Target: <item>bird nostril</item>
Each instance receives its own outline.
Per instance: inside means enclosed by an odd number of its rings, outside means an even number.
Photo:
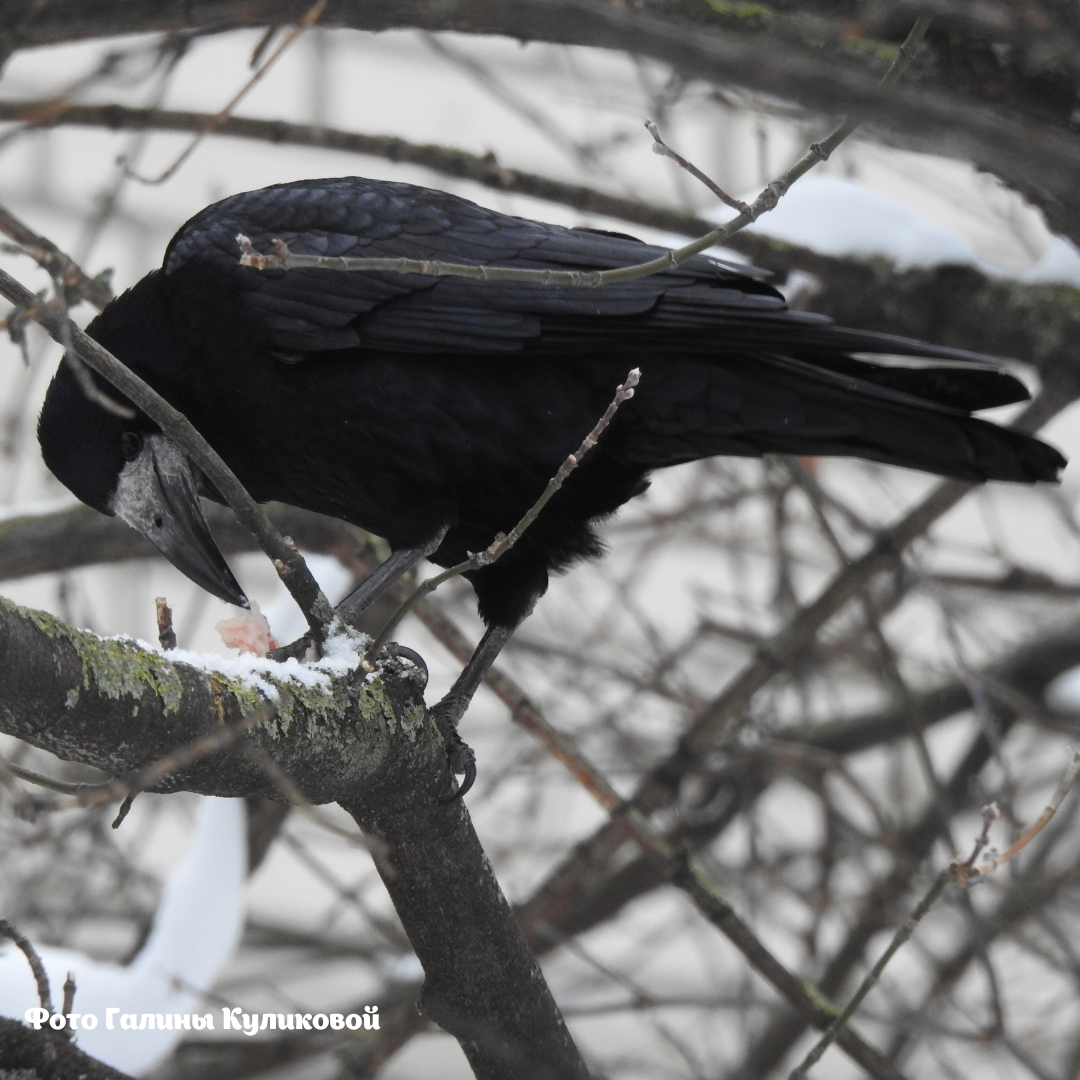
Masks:
[[[163,520],[161,516],[157,514],[153,521],[154,527],[161,528],[163,524]]]

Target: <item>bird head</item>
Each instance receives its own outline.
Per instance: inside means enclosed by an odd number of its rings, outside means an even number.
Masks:
[[[48,390],[37,428],[43,459],[55,476],[83,502],[109,516],[116,516],[147,538],[168,561],[203,589],[228,602],[246,607],[249,603],[211,535],[199,502],[199,476],[183,451],[138,411],[132,420],[113,414],[86,396],[67,364],[62,363]],[[112,388],[101,387],[115,398]]]

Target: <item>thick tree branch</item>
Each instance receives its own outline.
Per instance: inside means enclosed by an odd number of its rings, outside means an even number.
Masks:
[[[412,665],[388,659],[374,677],[366,675],[355,653],[353,671],[328,677],[321,688],[286,679],[297,664],[265,664],[260,677],[278,687],[282,700],[273,716],[246,737],[275,762],[312,802],[339,801],[366,831],[385,841],[389,852],[377,864],[427,976],[424,1001],[431,1016],[459,1039],[480,1080],[500,1080],[508,1075],[544,1080],[588,1075],[480,846],[462,803],[441,804],[436,797],[445,788],[447,764],[442,739],[427,721]],[[251,685],[156,654],[128,640],[105,640],[69,627],[53,617],[0,601],[0,729],[52,752],[116,774],[132,773],[202,735],[242,721],[264,698]],[[277,796],[275,782],[238,747],[199,759],[162,779],[154,791],[191,790],[225,797]]]
[[[414,143],[396,136],[370,135],[313,125],[232,116],[224,119],[210,134],[277,144],[330,149],[420,166],[442,174],[468,180],[496,190],[507,191],[573,207],[583,212],[604,215],[692,237],[708,232],[715,224],[680,210],[663,207],[500,165],[493,155],[477,155],[453,147]],[[107,105],[56,104],[44,99],[0,102],[0,120],[21,121],[34,128],[69,125],[112,129],[198,132],[214,118],[211,114]]]
[[[844,55],[832,53],[824,64],[820,50],[794,44],[775,34],[735,33],[728,24],[692,24],[594,0],[475,0],[467,5],[430,0],[402,4],[381,0],[339,0],[328,5],[321,24],[373,30],[414,27],[586,45],[629,52],[668,62],[684,76],[721,84],[736,84],[770,95],[788,98],[813,111],[848,115],[857,122],[871,122],[925,150],[966,158],[1010,181],[1044,192],[1071,214],[1075,211],[1074,178],[1080,163],[1080,140],[1069,127],[1067,115],[1053,123],[1043,116],[1005,114],[999,100],[980,101],[968,85],[959,91],[946,83],[881,91],[877,86],[878,73]],[[254,0],[241,6],[227,0],[95,0],[57,0],[10,18],[4,30],[13,48],[154,30],[215,29],[279,24],[297,17],[291,0]]]
[[[133,559],[161,558],[160,553],[140,534],[116,518],[109,518],[83,505],[49,514],[0,521],[0,580],[11,579]],[[342,522],[280,504],[272,504],[262,509],[281,533],[292,538],[301,549],[318,553],[344,555],[364,545],[363,533]],[[262,550],[249,532],[229,509],[215,504],[205,504],[206,517],[219,547],[226,555]]]
[[[415,755],[406,773],[391,764],[381,782],[342,804],[366,830],[389,845],[393,878],[379,870],[426,975],[421,1005],[427,1015],[458,1039],[479,1080],[587,1080],[588,1075],[474,833],[462,802],[440,803],[433,798],[417,800]],[[446,760],[442,745],[428,742],[421,768],[435,791],[445,784]]]
[[[47,1027],[36,1031],[11,1018],[0,1016],[0,1074],[15,1077],[33,1077],[37,1080],[109,1080],[133,1080],[129,1076],[87,1055],[62,1032],[56,1032]]]
[[[125,639],[104,639],[69,627],[56,618],[0,600],[0,724],[5,732],[61,756],[119,776],[141,769],[199,737],[238,722],[265,700],[254,684],[170,659]],[[268,664],[258,675],[266,685],[279,687],[289,696],[275,717],[248,736],[294,778],[312,802],[329,802],[352,794],[380,772],[420,723],[418,691],[408,676],[413,669],[389,660],[376,680],[367,682],[358,666],[347,675],[324,679],[322,688],[307,688],[288,680],[289,666]],[[275,786],[258,767],[236,750],[203,759],[162,780],[153,791],[189,790],[225,797],[262,796],[279,799]]]

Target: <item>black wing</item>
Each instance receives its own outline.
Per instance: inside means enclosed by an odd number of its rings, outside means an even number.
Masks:
[[[664,251],[617,234],[555,226],[503,215],[441,191],[351,177],[297,182],[233,196],[202,211],[177,233],[164,258],[165,279],[197,307],[199,289],[224,290],[236,297],[245,319],[261,333],[263,348],[280,359],[296,363],[309,353],[361,348],[392,352],[559,355],[647,351],[659,345],[683,355],[755,354],[767,365],[777,362],[801,364],[818,379],[890,398],[911,396],[964,412],[1025,399],[1027,390],[987,357],[907,339],[837,327],[824,316],[787,310],[782,297],[756,273],[699,255],[672,272],[600,288],[554,287],[528,283],[488,283],[462,278],[307,269],[261,271],[239,265],[238,233],[250,237],[258,251],[269,252],[274,238],[283,239],[294,253],[338,256],[403,257],[542,269],[607,269],[646,261]],[[878,353],[944,360],[958,366],[928,370],[879,366],[852,359],[850,353]]]

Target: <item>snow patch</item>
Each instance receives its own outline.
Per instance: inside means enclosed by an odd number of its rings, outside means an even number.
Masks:
[[[205,672],[219,674],[239,683],[247,689],[255,690],[272,702],[278,702],[280,696],[276,684],[290,684],[312,690],[329,690],[332,679],[346,676],[358,668],[370,642],[368,637],[348,627],[336,619],[332,632],[323,644],[323,656],[315,661],[301,661],[291,657],[281,662],[249,653],[232,658],[210,653],[200,653],[178,648],[162,652],[166,660],[183,663]],[[152,645],[141,643],[145,648],[154,649]]]
[[[1020,275],[1019,280],[1029,284],[1060,284],[1080,289],[1080,253],[1070,241],[1059,237],[1039,262]]]
[[[77,1044],[89,1054],[125,1072],[140,1076],[167,1058],[186,1032],[182,1030],[120,1030],[117,1013],[112,1031],[105,1026],[107,1007],[133,1014],[211,1012],[210,1003],[205,998],[236,949],[244,924],[247,854],[245,806],[241,800],[203,797],[196,829],[185,858],[166,883],[150,936],[133,962],[127,967],[95,960],[75,950],[36,945],[48,975],[55,1005],[60,1006],[60,991],[69,970],[76,975],[75,1009],[98,1016],[97,1028],[78,1031]],[[10,941],[0,942],[0,1013],[22,1020],[26,1010],[38,1006],[37,989],[24,956]]]
[[[981,259],[963,239],[898,202],[851,181],[836,177],[805,177],[793,185],[774,210],[763,215],[748,230],[834,256],[887,257],[900,269],[948,264],[972,265],[984,273],[998,275],[999,271]],[[717,221],[730,219],[730,212],[725,208],[710,215]]]
[[[115,635],[104,640],[130,642],[147,651],[155,653],[174,663],[182,663],[207,673],[221,675],[240,684],[246,689],[257,691],[275,704],[280,698],[276,684],[290,684],[307,689],[329,690],[332,679],[343,677],[358,669],[371,642],[370,638],[335,618],[330,634],[323,644],[323,656],[318,660],[302,662],[293,657],[280,661],[248,653],[233,657],[178,648],[162,650],[160,645],[125,635]]]
[[[969,265],[990,278],[1018,280],[1027,284],[1060,284],[1080,289],[1080,251],[1066,239],[1058,237],[1037,263],[1018,275],[1010,273],[980,258],[972,246],[956,233],[895,200],[846,179],[829,176],[807,176],[792,185],[775,209],[763,215],[746,230],[833,256],[863,258],[881,257],[889,259],[899,270],[942,265]],[[721,206],[706,216],[718,223],[731,219],[730,211]],[[730,259],[730,251],[718,248],[709,250]],[[672,237],[675,248],[686,241]],[[756,192],[744,196],[751,201]]]

